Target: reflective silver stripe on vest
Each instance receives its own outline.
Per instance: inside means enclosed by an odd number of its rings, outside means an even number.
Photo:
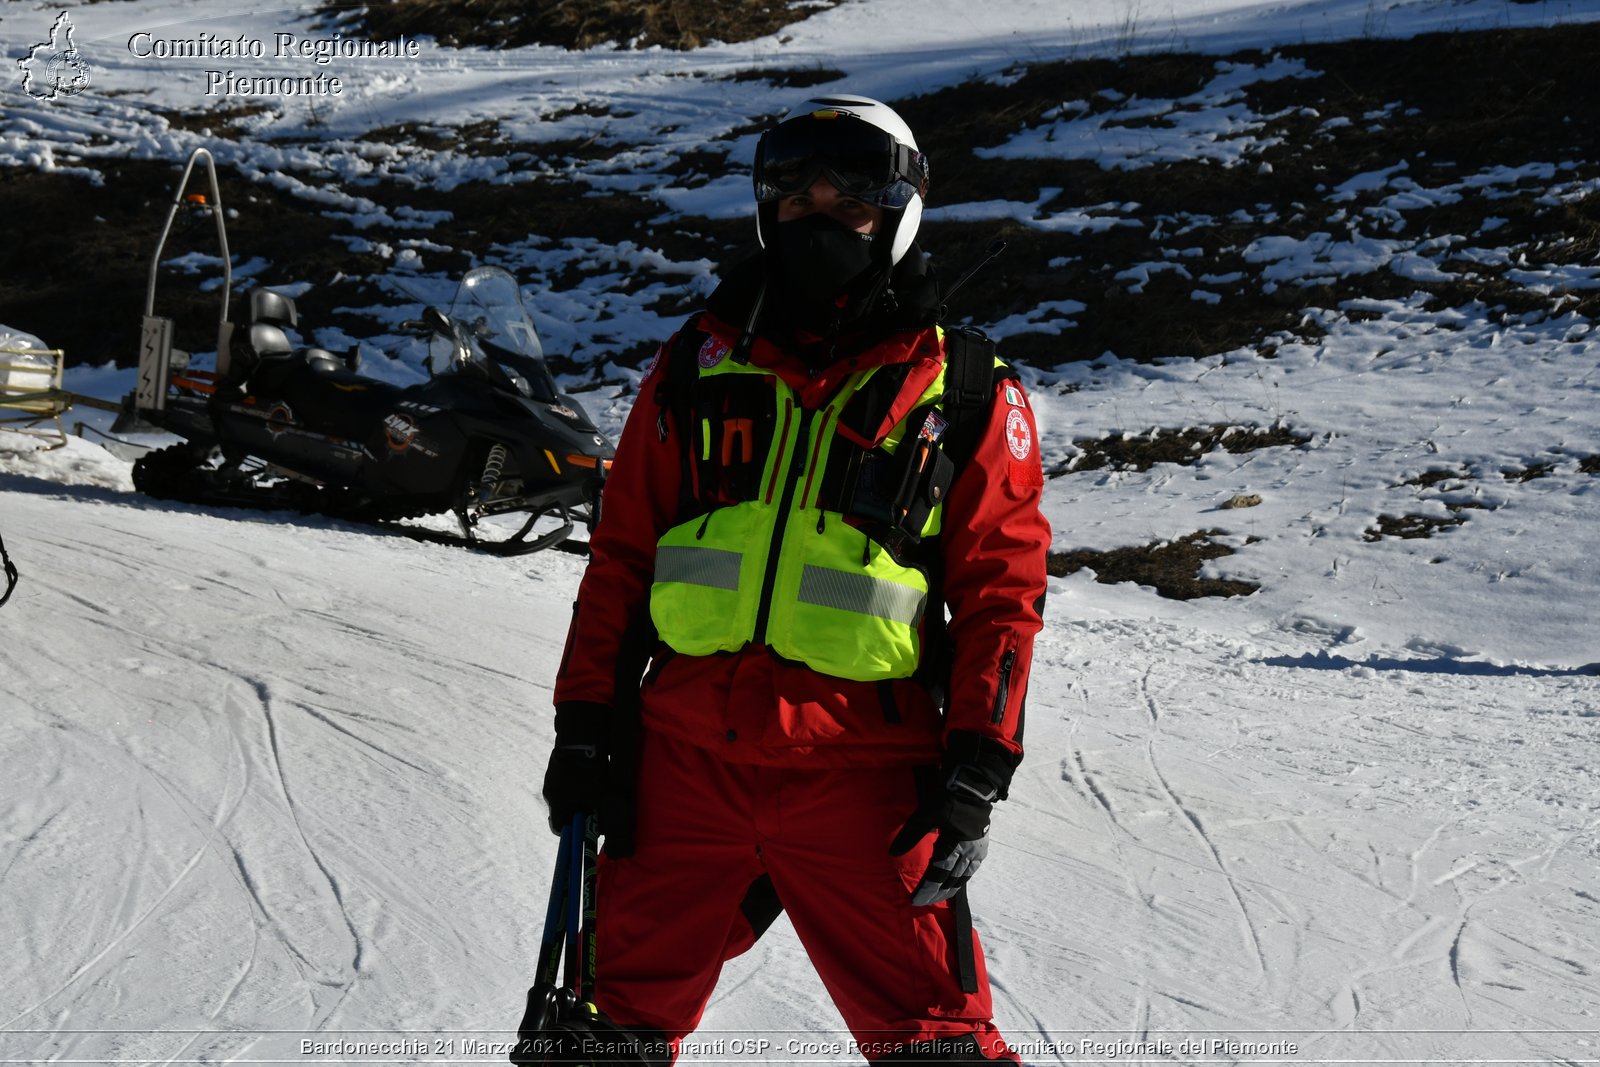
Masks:
[[[914,626],[919,622],[927,595],[912,587],[862,574],[806,565],[802,572],[797,599],[803,603],[849,611]]]
[[[729,550],[688,546],[658,546],[656,554],[654,580],[658,582],[674,582],[730,590],[738,590],[742,559],[742,553]]]

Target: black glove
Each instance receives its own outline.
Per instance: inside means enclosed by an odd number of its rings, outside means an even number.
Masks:
[[[933,905],[954,896],[976,872],[986,855],[990,815],[994,802],[1005,798],[1019,757],[995,740],[967,731],[953,731],[948,738],[946,752],[938,774],[923,787],[918,805],[889,846],[891,855],[904,855],[930,832],[938,832],[928,868],[912,896],[913,906]]]
[[[672,1061],[671,1045],[660,1031],[619,1027],[590,1003],[581,1003],[573,1006],[564,1019],[534,1033],[520,1033],[518,1042],[510,1051],[510,1061],[518,1067],[597,1067],[601,1065],[638,1065],[642,1067],[664,1067]]]
[[[556,739],[544,777],[543,796],[549,807],[549,823],[553,832],[560,834],[576,815],[598,813],[606,793],[608,762],[605,726],[611,710],[607,706],[595,703],[574,701],[558,704],[556,711]]]

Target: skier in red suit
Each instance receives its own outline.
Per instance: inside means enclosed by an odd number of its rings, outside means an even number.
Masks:
[[[544,784],[553,828],[595,811],[607,841],[598,866],[595,1013],[563,1030],[568,1063],[667,1063],[699,1021],[725,960],[749,947],[781,906],[853,1035],[862,1058],[875,1063],[982,1063],[1017,1060],[993,1022],[988,977],[963,890],[986,853],[990,814],[1019,764],[1032,643],[1042,624],[1049,528],[1038,507],[1043,485],[1034,414],[1022,388],[986,340],[936,325],[943,297],[916,242],[929,166],[899,114],[868,98],[835,95],[809,100],[762,135],[754,171],[761,253],[726,273],[705,309],[663,346],[643,379],[610,473],[555,690],[557,739]],[[629,656],[642,632],[646,657]]]

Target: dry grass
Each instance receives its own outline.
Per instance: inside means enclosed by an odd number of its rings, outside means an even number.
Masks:
[[[338,1],[323,5],[321,12],[370,37],[431,36],[446,46],[500,48],[537,44],[583,49],[610,43],[621,47],[691,49],[713,41],[738,42],[768,35],[838,2],[795,4],[782,0],[666,0],[662,2],[630,2],[626,0],[370,0],[364,4]]]

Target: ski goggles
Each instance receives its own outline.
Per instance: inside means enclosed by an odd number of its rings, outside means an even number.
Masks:
[[[822,110],[802,118],[785,122],[765,132],[758,143],[753,174],[757,203],[766,203],[806,192],[819,177],[826,177],[842,194],[885,208],[904,208],[914,196],[925,192],[928,175],[927,157],[877,127],[841,111]]]

